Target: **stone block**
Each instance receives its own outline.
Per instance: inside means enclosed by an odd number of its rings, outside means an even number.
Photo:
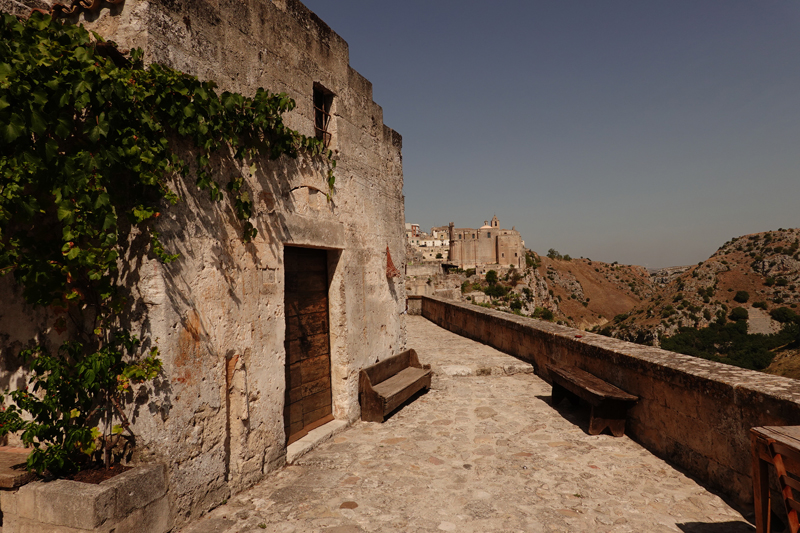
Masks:
[[[27,518],[35,519],[47,524],[58,525],[81,529],[92,530],[114,516],[114,510],[116,491],[100,484],[96,485],[67,480],[57,480],[46,483],[33,483],[36,501],[35,516],[27,516]]]
[[[145,465],[130,470],[101,483],[103,487],[114,492],[115,502],[114,518],[121,519],[127,516],[134,510],[142,508],[164,495],[167,489],[164,465]]]
[[[0,510],[5,514],[14,515],[18,515],[17,504],[17,491],[0,491]]]
[[[136,468],[99,484],[90,484],[67,480],[58,480],[46,483],[37,482],[24,486],[14,493],[0,493],[0,508],[3,512],[5,533],[75,533],[92,532],[113,533],[132,532],[163,533],[169,530],[169,505],[166,492],[165,468],[161,465],[149,465]]]
[[[112,527],[104,528],[102,533],[165,533],[170,530],[170,521],[169,502],[167,496],[163,495],[149,503],[144,507],[133,510],[128,516],[119,522],[116,522]]]

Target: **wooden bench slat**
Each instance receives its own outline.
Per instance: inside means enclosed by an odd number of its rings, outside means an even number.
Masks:
[[[598,400],[603,399],[612,399],[624,401],[637,401],[638,397],[628,393],[617,387],[604,381],[590,373],[577,368],[568,368],[548,367],[552,377],[554,375],[560,378],[560,384],[574,393],[585,397],[584,392],[597,397]],[[571,388],[569,385],[575,385]],[[589,398],[583,398],[589,401]]]
[[[403,388],[398,390],[392,395],[386,398],[384,410],[386,413],[390,413],[423,388],[430,388],[431,374],[433,373],[429,370],[421,369],[412,369],[421,372],[409,373],[406,376],[414,377],[413,381],[406,381]]]
[[[422,376],[431,371],[420,368],[408,367],[382,382],[374,386],[373,390],[382,396],[387,397],[392,396],[400,392],[409,385],[414,383]]]

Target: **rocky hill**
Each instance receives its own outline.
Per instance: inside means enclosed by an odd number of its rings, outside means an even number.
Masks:
[[[748,313],[748,332],[753,333],[771,333],[780,330],[780,324],[771,319],[769,312],[780,307],[796,308],[800,302],[800,251],[800,229],[780,230],[737,237],[725,243],[707,260],[687,269],[660,286],[653,288],[653,296],[635,306],[624,316],[619,316],[603,331],[621,339],[658,345],[658,337],[674,335],[680,327],[704,328],[721,315],[728,315],[735,307],[743,307]]]
[[[529,316],[543,316],[580,329],[592,330],[633,342],[658,345],[661,337],[674,335],[682,327],[702,328],[740,306],[748,312],[748,331],[752,333],[771,333],[780,330],[780,324],[771,319],[769,312],[782,306],[796,309],[800,303],[800,228],[780,230],[737,237],[725,243],[708,259],[695,265],[671,267],[650,271],[640,266],[594,261],[588,258],[570,258],[552,250],[546,257],[529,250],[527,254],[527,267],[523,269],[498,269],[497,287],[490,288],[484,277],[469,271],[438,275],[426,271],[416,280],[425,290],[412,293],[458,294],[460,284],[461,300]],[[410,276],[409,287],[416,281]]]
[[[437,264],[436,272],[420,270],[417,276],[408,275],[407,286],[410,294],[434,294],[526,316],[544,319],[638,343],[658,346],[665,337],[675,344],[680,328],[703,329],[714,323],[715,327],[730,320],[746,326],[746,331],[737,326],[740,335],[778,333],[784,325],[772,316],[778,310],[793,317],[800,311],[800,228],[779,230],[737,237],[725,243],[708,259],[695,265],[671,267],[650,271],[640,266],[603,263],[586,258],[574,259],[552,250],[544,257],[528,249],[525,269],[497,268],[497,281],[475,274],[474,270],[441,272]],[[800,379],[800,347],[797,340],[782,347],[784,333],[762,344],[761,361],[773,361],[766,371]],[[712,351],[726,352],[726,347],[716,347]],[[738,365],[732,356],[728,361]]]

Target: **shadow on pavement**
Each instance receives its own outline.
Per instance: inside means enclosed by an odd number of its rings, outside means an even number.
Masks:
[[[736,522],[714,523],[691,522],[680,524],[676,524],[681,531],[685,533],[745,533],[756,532],[755,527],[749,524],[743,522],[735,521]]]

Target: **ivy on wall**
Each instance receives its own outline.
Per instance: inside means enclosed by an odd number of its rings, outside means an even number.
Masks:
[[[143,66],[141,49],[124,56],[116,46],[79,26],[67,24],[37,12],[25,21],[4,13],[0,19],[0,275],[12,274],[28,303],[56,311],[55,329],[71,331],[73,337],[52,354],[41,343],[21,354],[32,368],[31,390],[11,391],[14,404],[0,414],[0,435],[19,431],[26,445],[35,447],[28,460],[28,469],[62,475],[82,468],[85,455],[105,448],[107,462],[112,433],[134,438],[120,405],[133,383],[153,379],[162,366],[155,347],[143,355],[140,341],[120,325],[119,318],[130,306],[118,285],[118,263],[133,227],[149,237],[151,254],[167,264],[179,258],[164,248],[153,223],[165,209],[181,200],[169,185],[174,176],[189,174],[189,162],[173,148],[174,139],[186,139],[195,146],[197,186],[215,201],[228,201],[240,220],[243,241],[250,241],[258,232],[251,222],[253,202],[240,176],[218,184],[210,170],[209,159],[214,152],[228,149],[242,164],[256,157],[297,157],[300,153],[322,157],[328,164],[328,184],[333,190],[335,161],[320,141],[299,134],[286,126],[281,116],[296,105],[288,96],[259,89],[252,98],[231,92],[216,93],[215,85],[160,65]]]

